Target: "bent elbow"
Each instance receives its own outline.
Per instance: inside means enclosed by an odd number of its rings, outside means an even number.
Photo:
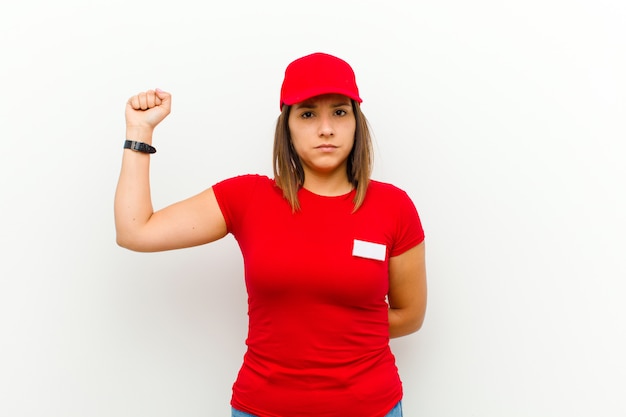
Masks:
[[[126,240],[122,238],[118,235],[117,237],[116,235],[116,243],[119,247],[127,249],[130,249]]]
[[[411,333],[414,333],[418,331],[422,328],[424,321],[424,316],[422,316],[413,322],[413,329]]]
[[[422,318],[418,318],[410,321],[404,326],[404,331],[402,335],[409,335],[417,332],[422,328],[423,322],[423,316]]]
[[[116,244],[120,247],[126,249],[133,250],[132,244],[130,240],[126,237],[122,235],[118,234],[117,233],[116,240]]]
[[[396,309],[389,309],[390,317],[390,337],[393,338],[401,337],[415,333],[422,328],[424,320],[424,315],[422,314],[417,315],[407,314],[402,314],[402,312]]]
[[[120,247],[133,251],[138,252],[147,252],[147,250],[141,246],[137,240],[132,238],[132,236],[126,233],[122,233],[118,232],[116,235],[116,244]]]

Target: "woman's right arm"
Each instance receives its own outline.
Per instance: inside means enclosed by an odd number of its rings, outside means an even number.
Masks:
[[[128,149],[124,149],[121,171],[115,195],[114,207],[117,244],[133,251],[148,252],[160,251],[195,246],[214,241],[226,235],[227,231],[226,224],[212,189],[208,189],[195,196],[154,212],[151,199],[149,176],[150,155]],[[126,139],[152,144],[152,136],[154,129],[171,111],[171,94],[158,90],[150,90],[131,97],[126,106]]]

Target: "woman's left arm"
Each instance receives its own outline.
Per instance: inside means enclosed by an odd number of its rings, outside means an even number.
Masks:
[[[389,307],[389,330],[390,338],[399,337],[413,333],[420,329],[424,319],[427,301],[427,293],[425,259],[425,246],[424,242],[403,253],[389,259],[389,291],[388,295]]]

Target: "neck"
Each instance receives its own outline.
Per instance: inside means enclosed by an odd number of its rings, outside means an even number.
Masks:
[[[306,173],[303,187],[308,190],[316,194],[324,196],[340,196],[349,193],[353,188],[352,184],[348,181],[347,175],[332,175],[326,176],[309,173]]]

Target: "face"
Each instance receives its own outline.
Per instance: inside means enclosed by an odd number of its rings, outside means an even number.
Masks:
[[[323,176],[340,175],[347,175],[346,169],[348,157],[353,147],[356,128],[356,121],[350,99],[346,96],[335,94],[330,94],[315,97],[294,105],[289,115],[288,123],[293,145],[302,162],[306,178],[311,175]]]

